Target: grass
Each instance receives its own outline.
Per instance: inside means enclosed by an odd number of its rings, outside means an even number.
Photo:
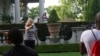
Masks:
[[[64,52],[62,53],[39,53],[39,56],[81,56],[79,52]]]

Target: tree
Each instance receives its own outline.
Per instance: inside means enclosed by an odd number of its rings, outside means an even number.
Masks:
[[[84,9],[84,17],[86,21],[94,21],[95,19],[95,17],[96,13],[100,11],[100,0],[88,0],[88,2]]]
[[[59,1],[61,4],[61,12],[60,10],[62,19],[67,18],[73,18],[77,19],[80,18],[79,15],[80,14],[82,13],[82,3],[81,2],[83,1],[77,0],[59,0]]]
[[[28,16],[34,19],[35,17],[39,16],[39,7],[34,7],[36,8],[29,9],[29,11]]]
[[[62,19],[69,17],[70,17],[71,10],[70,6],[71,8],[71,3],[68,2],[68,0],[60,0],[61,6],[61,12],[60,10]]]

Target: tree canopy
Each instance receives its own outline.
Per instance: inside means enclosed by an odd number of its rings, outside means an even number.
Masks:
[[[35,17],[39,16],[39,7],[34,7],[36,8],[29,9],[28,17],[30,17],[34,19]]]
[[[44,9],[48,12],[49,15],[52,9],[55,9],[58,15],[58,16],[61,20],[65,19],[69,19],[72,18],[76,20],[83,21],[94,21],[95,19],[95,15],[98,11],[99,13],[100,7],[100,0],[59,0],[59,4],[61,5],[57,6],[50,6],[47,8]],[[30,9],[29,16],[30,17],[34,18],[35,17],[39,15],[39,9],[38,8],[40,7],[38,7]]]
[[[96,13],[100,11],[100,0],[88,0],[87,4],[85,4],[86,6],[84,8],[84,17],[86,21],[94,21],[95,19],[95,17]]]

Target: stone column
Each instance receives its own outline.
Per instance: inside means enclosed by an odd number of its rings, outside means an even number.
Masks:
[[[15,4],[11,4],[11,14],[13,17],[12,23],[15,23]]]
[[[15,0],[15,23],[18,23],[16,24],[20,23],[20,1],[19,0]]]
[[[24,3],[24,11],[22,12],[24,12],[23,16],[28,16],[27,13],[28,15],[27,10],[27,3]]]
[[[44,11],[44,4],[45,0],[39,0],[39,12],[40,10],[39,15],[40,19],[39,17],[39,23],[43,23],[43,19],[42,18]]]

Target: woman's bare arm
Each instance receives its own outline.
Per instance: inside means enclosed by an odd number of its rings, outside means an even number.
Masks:
[[[37,31],[35,31],[35,35],[37,43],[38,46],[38,40]]]
[[[25,30],[29,30],[33,25],[29,26],[26,25],[25,28]]]

